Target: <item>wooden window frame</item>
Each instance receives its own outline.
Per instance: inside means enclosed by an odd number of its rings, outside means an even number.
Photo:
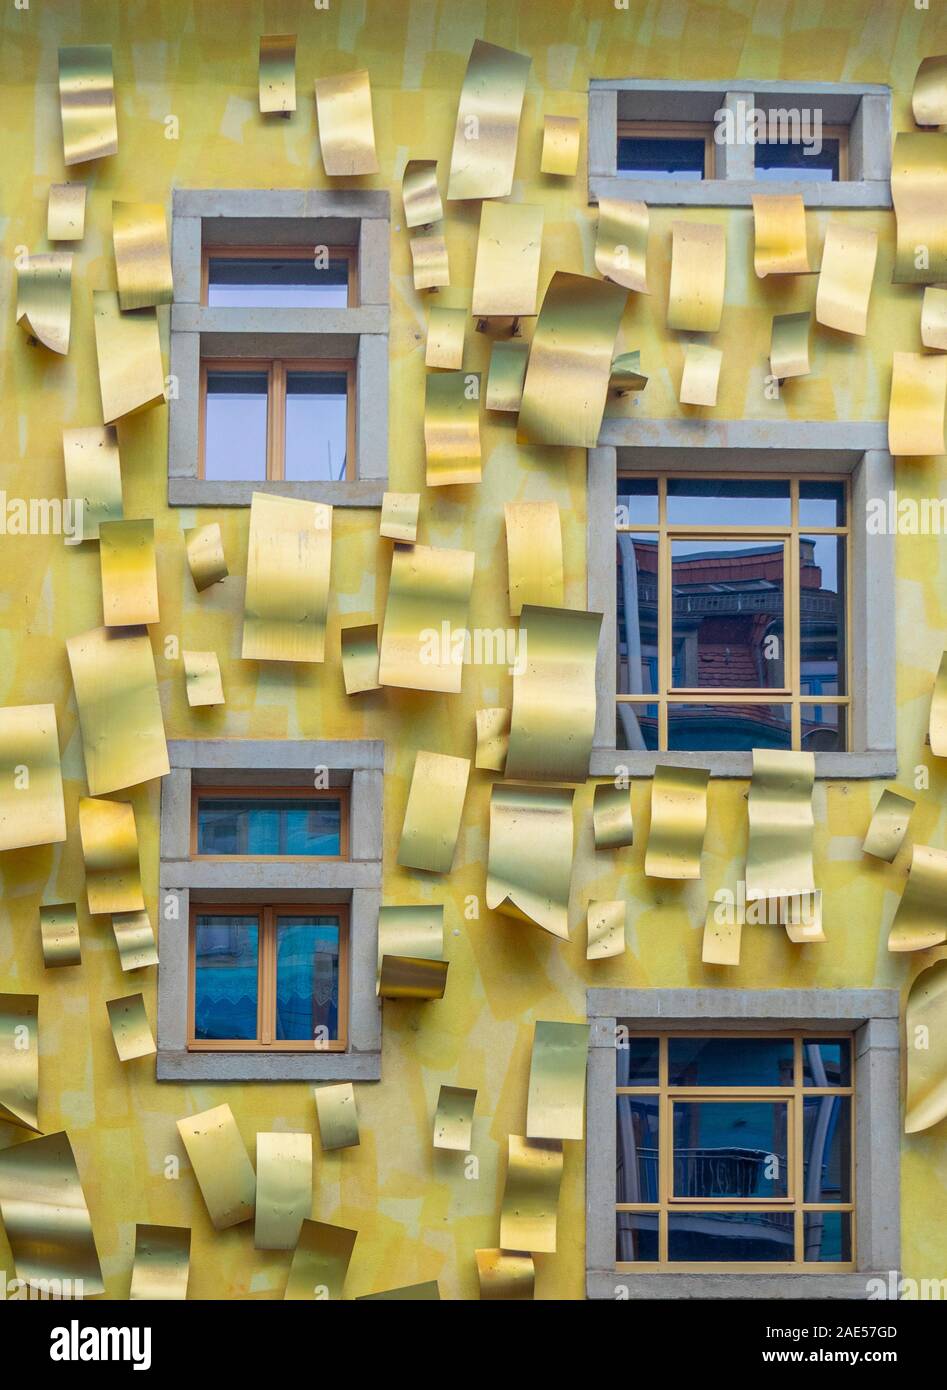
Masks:
[[[310,246],[283,246],[268,244],[247,246],[237,245],[203,245],[201,257],[201,304],[207,308],[209,289],[209,264],[211,259],[282,259],[287,260],[312,259],[314,247]],[[358,307],[358,252],[355,246],[328,245],[326,249],[329,260],[345,260],[348,266],[347,285],[347,308]],[[286,306],[255,306],[270,312]]]
[[[624,138],[663,139],[704,139],[704,169],[702,181],[715,180],[716,168],[713,126],[711,122],[688,122],[619,120],[617,128],[616,162],[618,143]],[[622,178],[630,177],[629,171],[617,169],[617,177]]]
[[[192,785],[190,823],[190,857],[204,862],[235,863],[259,863],[263,864],[284,862],[310,863],[341,862],[348,861],[350,854],[350,825],[351,789],[347,786],[332,788],[314,788],[295,786],[271,786],[250,783],[238,786]],[[336,855],[210,855],[198,853],[198,806],[201,799],[218,800],[227,798],[261,800],[309,800],[326,799],[340,801],[340,852]]]
[[[838,178],[829,182],[843,183],[849,181],[849,145],[850,127],[846,125],[826,125],[821,128],[821,139],[839,140],[839,161]],[[755,155],[755,147],[766,144],[792,144],[797,142],[779,142],[757,141],[754,147],[754,170],[756,166]],[[784,170],[786,181],[792,180],[793,171],[790,167]]]

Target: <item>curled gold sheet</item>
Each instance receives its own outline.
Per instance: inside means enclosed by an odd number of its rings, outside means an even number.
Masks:
[[[243,659],[303,662],[324,662],[332,544],[332,507],[326,504],[262,493],[252,493],[242,654]]]
[[[260,38],[258,76],[259,99],[259,109],[262,114],[278,113],[286,115],[296,111],[296,77],[295,72],[296,34],[264,35]]]
[[[142,994],[138,993],[107,1001],[106,1005],[114,1043],[120,1061],[127,1062],[138,1058],[155,1054],[156,1050]]]
[[[129,1301],[178,1301],[186,1299],[189,1275],[191,1232],[189,1228],[161,1225],[137,1224],[135,1251],[129,1296]]]
[[[650,217],[647,205],[641,201],[601,198],[599,202],[595,256],[595,267],[603,277],[638,293],[649,293],[647,282],[647,254]]]
[[[311,1133],[258,1132],[256,1138],[256,1195],[254,1245],[257,1250],[291,1250],[296,1248],[303,1222],[311,1215],[313,1166]]]
[[[754,267],[757,276],[761,278],[771,274],[789,274],[806,273],[810,271],[807,247],[805,205],[801,194],[777,195],[759,194],[752,197],[755,235]]]
[[[544,781],[584,782],[587,778],[596,714],[595,672],[601,613],[524,605],[520,619],[520,660],[514,668],[510,741],[506,769],[507,777]]]
[[[521,405],[528,360],[528,345],[521,340],[506,340],[496,342],[492,345],[486,391],[485,406],[486,410],[517,413]]]
[[[548,114],[544,116],[543,138],[540,171],[545,174],[564,177],[572,177],[577,173],[580,139],[580,126],[578,118]]]
[[[75,504],[82,503],[81,532],[83,541],[99,539],[99,526],[104,522],[121,520],[123,516],[122,483],[117,431],[114,424],[66,429],[62,433],[67,497]]]
[[[171,302],[173,298],[172,271],[165,213],[162,203],[112,202],[113,243],[120,310],[134,310]]]
[[[225,1229],[250,1219],[254,1215],[256,1178],[229,1104],[222,1105],[177,1121],[177,1127],[205,1202],[212,1223],[217,1230]]]
[[[380,653],[379,680],[385,686],[460,694],[469,605],[474,573],[475,552],[414,545],[394,547]]]
[[[812,893],[779,898],[778,903],[778,910],[775,917],[785,928],[789,940],[795,944],[825,943],[826,937],[823,929],[822,912],[822,895],[820,889]]]
[[[905,1020],[905,1044],[907,1056],[907,1094],[905,1106],[905,1133],[917,1133],[931,1128],[947,1117],[947,959],[940,959],[919,974],[913,981],[907,1001]]]
[[[508,752],[510,723],[510,710],[506,708],[491,707],[476,710],[477,744],[476,748],[475,767],[483,770],[504,771]]]
[[[590,1025],[544,1021],[535,1022],[532,1050],[527,1107],[526,1139],[582,1139],[584,1131],[584,1111],[585,1083]]]
[[[707,907],[702,943],[702,963],[710,965],[737,966],[740,962],[742,923],[740,914],[727,904],[711,899]]]
[[[929,740],[932,753],[937,757],[947,757],[947,649],[942,654],[932,692],[929,716]]]
[[[621,395],[643,390],[649,378],[641,372],[640,350],[617,355],[612,361],[609,379],[609,388]]]
[[[433,1129],[433,1148],[469,1152],[472,1144],[472,1130],[477,1090],[443,1085],[440,1089]]]
[[[564,788],[515,785],[493,785],[491,797],[486,899],[488,908],[520,921],[534,923],[559,938],[568,939],[568,906],[573,854],[573,790]]]
[[[546,444],[596,448],[607,396],[613,350],[627,299],[627,291],[620,286],[557,270],[547,288],[531,344],[518,425],[517,441],[522,444]]]
[[[481,1300],[532,1300],[534,1296],[535,1268],[532,1256],[525,1253],[494,1249],[475,1250]]]
[[[59,89],[65,165],[72,165],[117,154],[118,140],[111,45],[82,45],[59,48]]]
[[[159,611],[154,526],[152,519],[124,520],[101,522],[99,530],[99,548],[104,618],[106,627],[142,626],[159,621]]]
[[[797,314],[775,315],[772,321],[770,356],[770,373],[779,380],[806,375],[810,373],[809,346],[810,313],[806,312]]]
[[[897,235],[895,263],[892,279],[896,283],[936,283],[947,279],[947,134],[901,132],[896,134],[892,157],[891,192],[896,217]]]
[[[4,994],[0,995],[0,1121],[35,1132],[39,1132],[38,1115],[39,1080],[38,994]]]
[[[158,955],[154,931],[148,912],[144,910],[112,914],[112,926],[123,972],[158,965]]]
[[[463,308],[447,308],[434,305],[429,309],[425,364],[429,368],[458,370],[462,367],[467,315],[467,310]]]
[[[384,492],[380,517],[379,534],[387,538],[407,544],[415,544],[417,535],[420,501],[420,493]]]
[[[753,773],[748,796],[749,833],[746,872],[746,896],[748,900],[814,892],[813,849],[814,820],[812,806],[815,767],[813,753],[753,748]]]
[[[473,286],[471,310],[474,317],[505,316],[532,316],[536,314],[544,210],[542,206],[487,201],[482,204]]]
[[[634,835],[630,787],[621,787],[613,783],[604,782],[595,785],[593,800],[593,829],[595,850],[614,849],[634,844]]]
[[[702,848],[707,824],[707,795],[710,773],[704,769],[658,765],[655,769],[651,792],[651,821],[645,863],[645,874],[650,877],[670,879],[695,879],[700,877]]]
[[[218,658],[215,651],[182,651],[187,698],[190,707],[198,707],[222,705],[225,701]]]
[[[610,958],[624,954],[625,947],[626,904],[624,900],[604,900],[589,902],[587,917],[587,941],[586,960],[596,960]]]
[[[153,655],[147,631],[132,629],[114,630],[102,627],[68,639],[66,644],[77,701],[89,793],[93,796],[119,790],[166,774],[170,771]]]
[[[81,964],[81,947],[76,903],[42,905],[40,909],[40,926],[44,965],[47,969],[77,965]]]
[[[442,219],[444,213],[437,182],[437,160],[410,160],[406,163],[402,183],[402,194],[406,227],[429,226]]]
[[[450,286],[449,262],[446,241],[441,234],[410,237],[409,245],[412,261],[414,286],[415,290],[433,289]]]
[[[892,372],[888,427],[889,452],[897,456],[930,456],[944,453],[944,415],[947,398],[947,356],[921,354],[895,351],[892,356]]]
[[[862,847],[863,852],[888,862],[893,861],[903,842],[915,807],[914,801],[895,792],[890,788],[885,788],[876,806]]]
[[[63,1288],[63,1297],[89,1297],[105,1291],[89,1213],[71,1144],[64,1131],[10,1146],[0,1152],[0,1216],[11,1248],[16,1276],[30,1286],[45,1291],[48,1298],[50,1286]]]
[[[470,759],[418,750],[405,812],[397,862],[401,866],[441,873],[450,873],[460,826],[470,769]]]
[[[364,69],[343,74],[315,79],[315,94],[321,152],[326,175],[331,177],[364,175],[378,173],[379,167],[375,146],[369,73]]]
[[[30,255],[26,264],[18,267],[16,321],[28,334],[50,350],[63,355],[68,353],[70,340],[73,252],[50,252]]]
[[[315,1099],[322,1150],[328,1151],[358,1146],[360,1142],[358,1116],[354,1087],[351,1082],[318,1086],[315,1091]]]
[[[531,57],[485,42],[478,38],[473,43],[459,99],[447,194],[448,199],[501,198],[510,194],[512,188],[521,114]]]
[[[381,907],[379,911],[376,992],[381,979],[382,963],[384,956],[434,960],[442,960],[444,951],[444,909],[442,904],[412,904]]]
[[[723,310],[726,269],[726,243],[724,226],[676,221],[672,223],[672,252],[667,320],[668,327],[674,330],[702,332],[715,332],[719,329]]]
[[[929,949],[947,942],[947,851],[922,845],[914,845],[908,878],[897,909],[888,939],[888,951],[901,952]]]
[[[210,523],[185,532],[187,564],[196,589],[200,592],[227,577],[229,573],[224,553],[221,529],[219,523]]]
[[[430,373],[426,379],[424,430],[426,461],[426,482],[428,486],[471,484],[481,481],[481,447],[479,426],[480,378],[478,374],[459,371]]]
[[[0,707],[0,852],[65,841],[67,836],[56,712],[53,704]]]
[[[85,868],[89,913],[94,914],[136,912],[144,909],[140,872],[139,851],[134,809],[130,804],[87,797],[79,800],[79,829]]]
[[[924,291],[921,318],[921,335],[922,343],[926,348],[942,352],[947,351],[947,289],[927,285]]]
[[[445,991],[449,962],[438,961],[386,954],[383,958],[378,991],[382,997],[396,999],[429,1000],[442,998]]]
[[[871,228],[858,227],[840,218],[830,218],[826,228],[816,300],[816,316],[817,322],[842,332],[864,336],[867,328],[867,315],[877,254],[878,232]]]
[[[103,417],[106,424],[165,403],[165,386],[156,311],[153,307],[122,314],[116,292],[93,291],[95,339]]]
[[[52,241],[71,241],[82,240],[84,232],[87,189],[85,183],[53,183],[49,190],[47,214],[47,240]]]
[[[283,1301],[337,1300],[342,1298],[345,1279],[358,1232],[354,1230],[308,1219],[303,1220],[291,1264]]]
[[[716,406],[720,372],[722,361],[722,351],[710,346],[689,342],[685,348],[685,353],[679,399],[682,404],[711,407]]]
[[[916,73],[912,95],[912,110],[915,123],[919,126],[936,126],[947,125],[947,55],[923,57]]]
[[[396,1288],[369,1295],[362,1295],[356,1301],[440,1301],[439,1287],[437,1281],[427,1281],[418,1284]]]
[[[508,1135],[508,1166],[500,1219],[500,1245],[503,1250],[555,1253],[557,1234],[557,1208],[563,1168],[562,1141],[554,1139],[531,1139],[519,1136]]]
[[[522,501],[505,504],[505,515],[511,616],[520,616],[524,604],[560,608],[564,601],[564,585],[561,524],[558,504],[553,501]]]
[[[348,695],[372,691],[380,688],[378,676],[379,662],[378,639],[378,624],[344,625],[341,630],[341,657],[345,690]]]

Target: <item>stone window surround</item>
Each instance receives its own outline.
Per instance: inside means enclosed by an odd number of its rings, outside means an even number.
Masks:
[[[254,740],[236,738],[168,742],[171,773],[163,779],[161,797],[159,894],[158,1034],[157,1080],[162,1081],[373,1081],[381,1078],[381,1005],[376,995],[377,925],[382,892],[384,743],[377,741]],[[347,901],[350,905],[350,965],[348,1046],[346,1052],[209,1052],[187,1050],[189,979],[189,924],[191,903]],[[315,768],[328,768],[329,785],[350,785],[350,857],[346,860],[269,860],[249,861],[203,860],[190,857],[192,786],[248,784],[312,787]],[[165,916],[169,894],[177,900],[177,917]]]
[[[168,505],[194,507],[249,506],[254,490],[343,506],[380,507],[388,476],[388,366],[390,197],[386,191],[287,190],[174,190],[172,208],[172,258],[175,292],[171,313],[170,374],[177,382],[177,395],[169,402]],[[354,359],[356,365],[355,478],[337,481],[213,481],[197,477],[200,409],[199,366],[203,356],[247,357],[277,355]],[[208,245],[353,245],[358,247],[358,305],[344,308],[265,308],[209,307],[201,304],[201,247]]]
[[[619,451],[623,467],[644,473],[675,471],[744,471],[819,475],[827,471],[852,473],[852,633],[848,634],[853,657],[852,752],[815,752],[817,778],[890,778],[897,775],[895,691],[895,538],[891,535],[868,535],[864,523],[868,498],[886,498],[895,488],[894,460],[887,450],[887,426],[883,423],[783,421],[637,420],[605,418],[597,448],[588,452],[587,608],[603,614],[596,673],[597,713],[589,776],[614,776],[622,769],[631,777],[651,777],[657,763],[706,768],[716,777],[750,777],[752,752],[657,752],[615,749],[616,654],[616,560],[613,540]]]
[[[782,194],[801,193],[807,207],[852,208],[891,208],[891,88],[880,84],[818,83],[737,80],[709,81],[591,79],[589,85],[589,203],[596,204],[600,197],[641,200],[650,205],[750,207],[754,193]],[[718,109],[737,110],[739,102],[767,110],[819,106],[824,124],[849,126],[849,179],[837,182],[813,183],[792,180],[756,180],[753,144],[715,144],[718,177],[711,180],[638,180],[617,174],[618,120],[712,122]]]
[[[586,1188],[587,1224],[586,1280],[588,1299],[715,1298],[868,1299],[867,1280],[900,1271],[900,1033],[898,992],[890,989],[626,989],[592,988],[587,991],[587,1015],[591,1026],[587,1095]],[[643,1031],[745,1030],[851,1028],[854,1034],[856,1106],[855,1137],[855,1181],[856,1273],[819,1273],[815,1263],[812,1273],[639,1273],[615,1269],[616,1122],[615,1117],[615,1026],[624,1019]]]

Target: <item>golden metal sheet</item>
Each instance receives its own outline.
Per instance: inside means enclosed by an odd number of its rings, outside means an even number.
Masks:
[[[42,905],[39,914],[44,965],[47,969],[72,966],[81,964],[81,947],[76,903]]]
[[[402,182],[402,194],[406,227],[429,226],[443,218],[444,212],[437,182],[437,160],[409,160],[405,166]]]
[[[593,800],[593,826],[595,850],[614,849],[634,844],[634,835],[630,786],[621,787],[613,783],[604,782],[595,785]]]
[[[886,787],[876,805],[862,848],[863,852],[888,862],[892,862],[902,845],[916,804],[913,800]]]
[[[190,708],[223,705],[225,701],[218,658],[215,651],[182,651],[187,698]]]
[[[808,256],[805,205],[801,194],[778,195],[756,194],[752,196],[755,235],[754,266],[756,275],[761,278],[774,274],[791,274],[808,273],[810,269]]]
[[[741,915],[728,904],[712,899],[707,906],[702,942],[702,962],[708,965],[735,966],[740,964],[742,929]]]
[[[450,286],[450,278],[448,252],[445,238],[439,234],[410,237],[409,245],[412,259],[413,278],[415,290],[435,289]]]
[[[123,972],[154,966],[158,964],[158,954],[154,931],[148,912],[143,909],[139,911],[112,914],[112,926]]]
[[[907,1057],[907,1093],[905,1107],[905,1133],[923,1132],[940,1123],[947,1115],[947,959],[940,959],[919,974],[912,983],[907,1002],[905,1020],[905,1045]]]
[[[420,493],[406,493],[386,491],[383,496],[379,528],[379,534],[384,537],[407,544],[415,544],[417,535],[420,501]]]
[[[896,254],[892,280],[896,283],[938,283],[947,279],[947,135],[930,133],[896,133],[892,157],[891,192],[896,218]]]
[[[707,796],[710,772],[700,768],[656,765],[651,790],[651,820],[645,862],[645,874],[650,877],[669,879],[697,879],[701,873],[701,856],[707,823]]]
[[[494,1249],[475,1250],[481,1300],[500,1300],[509,1301],[534,1299],[535,1268],[532,1256],[525,1253]]]
[[[128,803],[86,797],[80,798],[78,811],[81,846],[84,860],[89,913],[94,914],[137,912],[144,909],[140,870],[138,841],[134,809]]]
[[[437,1281],[427,1281],[418,1284],[396,1288],[369,1295],[362,1295],[355,1301],[440,1301],[439,1287]]]
[[[525,604],[561,609],[564,601],[564,581],[561,524],[558,502],[550,501],[518,501],[504,504],[508,562],[510,615],[519,617]]]
[[[476,710],[476,720],[477,740],[475,762],[475,768],[500,772],[504,771],[508,752],[510,725],[510,710],[505,707],[490,707]]]
[[[384,956],[441,961],[444,953],[444,908],[442,904],[383,905],[379,911],[376,993],[380,982]]]
[[[508,1135],[508,1165],[500,1218],[500,1247],[505,1250],[539,1253],[556,1253],[557,1209],[563,1167],[563,1152],[561,1139],[531,1139],[514,1135]]]
[[[547,114],[544,119],[540,173],[563,177],[573,177],[577,172],[580,142],[580,124],[578,118],[567,116]]]
[[[186,553],[187,562],[195,588],[200,592],[228,577],[229,572],[224,553],[221,529],[219,523],[211,523],[185,531]]]
[[[284,1296],[285,1301],[337,1300],[342,1298],[345,1279],[358,1231],[313,1220],[307,1218],[303,1221],[291,1264]]]
[[[63,1288],[63,1297],[87,1297],[103,1293],[105,1289],[88,1209],[71,1144],[65,1132],[57,1132],[0,1150],[0,1217],[10,1246],[17,1278],[47,1294],[50,1286]]]
[[[681,404],[710,407],[716,407],[720,372],[722,363],[722,351],[714,347],[691,342],[686,344],[679,398]]]
[[[129,1301],[177,1301],[187,1299],[190,1258],[191,1232],[189,1228],[137,1223],[135,1251],[129,1296]]]
[[[256,1250],[292,1250],[296,1248],[303,1222],[311,1216],[313,1196],[313,1154],[311,1133],[258,1132],[256,1138],[256,1197],[254,1243]]]
[[[383,958],[379,983],[379,993],[382,997],[394,999],[429,1000],[442,998],[445,991],[449,962],[386,954]]]
[[[518,424],[517,443],[563,445],[585,448],[596,448],[606,402],[613,350],[627,300],[627,291],[618,285],[557,270],[547,288],[532,339]]]
[[[81,241],[84,236],[87,188],[84,183],[54,183],[49,188],[47,215],[47,239],[51,241]]]
[[[813,847],[814,820],[812,806],[815,766],[813,753],[756,748],[752,750],[753,770],[748,799],[749,834],[746,869],[746,895],[748,900],[814,892]]]
[[[62,432],[67,497],[74,503],[82,503],[81,532],[83,541],[98,540],[100,525],[104,522],[121,520],[123,516],[122,482],[117,430],[114,424],[66,429]]]
[[[529,56],[488,43],[478,38],[473,43],[459,99],[447,193],[447,199],[481,199],[506,197],[512,190],[521,114],[531,60]]]
[[[472,1145],[472,1132],[477,1090],[445,1085],[441,1085],[439,1094],[433,1129],[433,1148],[469,1152]]]
[[[674,330],[702,332],[715,332],[719,329],[723,310],[726,270],[726,240],[724,226],[676,221],[672,223],[672,252],[667,320],[668,327]]]
[[[888,427],[889,452],[897,456],[930,456],[944,453],[944,416],[947,399],[947,356],[921,354],[895,351],[892,355],[892,372]]]
[[[603,277],[638,293],[649,294],[647,282],[647,255],[650,217],[647,205],[641,201],[599,198],[597,232],[595,250],[595,267]]]
[[[295,67],[297,38],[295,34],[261,35],[259,50],[258,83],[260,112],[264,114],[278,113],[286,116],[296,111],[296,80]]]
[[[929,740],[932,753],[937,757],[947,757],[947,649],[942,654],[933,687],[929,713]]]
[[[947,943],[947,851],[922,845],[912,846],[912,860],[906,884],[897,909],[888,939],[888,950],[893,953],[929,949]]]
[[[621,395],[644,390],[649,378],[641,372],[640,350],[618,354],[612,361],[609,378],[609,389]]]
[[[67,833],[55,705],[50,704],[0,707],[0,852],[66,841]]]
[[[480,374],[459,371],[430,373],[426,379],[424,426],[426,461],[426,482],[428,486],[457,485],[479,483],[481,479],[481,447],[479,427]]]
[[[497,341],[492,344],[486,390],[485,409],[516,414],[521,405],[528,360],[528,343],[518,339]]]
[[[39,996],[34,994],[0,993],[0,1121],[35,1132],[39,1132],[38,1113],[39,1083],[39,1047],[38,1018]]]
[[[583,782],[587,779],[596,715],[595,668],[602,614],[574,610],[526,605],[520,615],[520,662],[514,667],[510,741],[506,769],[507,777],[543,781]]]
[[[450,308],[433,305],[429,308],[425,361],[427,368],[459,370],[463,363],[464,342],[467,320],[467,310],[463,308]]]
[[[420,750],[416,756],[404,817],[397,862],[400,866],[442,873],[450,873],[460,827],[470,770],[470,759]]]
[[[172,302],[174,298],[170,252],[164,206],[159,203],[112,201],[112,227],[119,305],[123,312]]]
[[[626,904],[624,900],[590,901],[587,914],[587,960],[600,960],[622,955],[625,949]]]
[[[106,1005],[113,1039],[119,1059],[123,1063],[142,1057],[155,1055],[156,1049],[142,994],[138,993],[107,1001]]]
[[[345,625],[341,629],[341,658],[345,690],[348,695],[372,691],[380,688],[378,676],[379,667],[378,624]]]
[[[947,125],[947,55],[923,57],[916,73],[912,95],[912,110],[915,123],[919,126],[936,126]]]
[[[17,292],[16,321],[26,333],[51,351],[64,355],[68,353],[70,340],[73,252],[57,252],[31,254],[26,264],[17,267]]]
[[[332,507],[322,503],[256,492],[252,493],[242,654],[243,659],[300,662],[323,662],[330,581],[332,534]]]
[[[65,165],[71,165],[114,155],[119,149],[111,45],[79,45],[59,48],[59,91]]]
[[[122,520],[101,522],[99,530],[99,548],[104,618],[106,627],[142,626],[159,621],[159,609],[154,524],[152,519]]]
[[[823,930],[821,889],[813,893],[779,898],[776,913],[770,912],[767,920],[776,920],[784,926],[789,940],[795,944],[824,943],[827,939]]]
[[[819,323],[842,332],[864,336],[867,329],[867,315],[877,255],[878,235],[875,229],[858,226],[835,216],[827,224],[816,298],[816,319]]]
[[[796,314],[774,315],[772,322],[770,357],[770,370],[772,375],[779,380],[806,375],[810,373],[809,346],[810,312]]]
[[[116,293],[109,291],[93,291],[95,339],[103,417],[106,424],[165,403],[165,388],[156,310],[151,308],[122,313]]]
[[[315,1090],[315,1099],[322,1150],[329,1151],[358,1146],[360,1142],[358,1116],[354,1087],[351,1082],[318,1086]]]
[[[486,201],[482,205],[473,284],[471,311],[474,317],[507,316],[532,316],[536,314],[544,213],[542,205]]]
[[[926,348],[947,353],[947,289],[928,285],[924,291],[921,318],[921,335],[922,343]]]
[[[146,631],[135,629],[116,630],[102,627],[68,639],[66,643],[78,708],[89,793],[94,796],[123,789],[167,774],[170,770],[152,648]]]
[[[177,1121],[177,1127],[205,1202],[212,1223],[217,1230],[226,1229],[250,1219],[254,1215],[256,1181],[255,1174],[229,1104],[224,1104]]]
[[[590,1025],[539,1020],[535,1023],[531,1059],[528,1095],[526,1136],[528,1140],[557,1139],[583,1139],[585,1084]],[[503,1247],[508,1248],[508,1243],[501,1238]],[[510,1248],[521,1248],[514,1244]]]
[[[414,545],[394,547],[380,653],[379,678],[383,686],[460,694],[464,656],[468,638],[468,613],[475,566],[475,552]]]
[[[573,854],[573,791],[566,788],[516,785],[494,785],[491,794],[486,899],[488,909],[524,922],[533,923],[562,939],[569,939],[568,906]]]
[[[377,174],[379,170],[374,134],[370,80],[368,70],[358,70],[343,74],[315,79],[315,93],[320,145],[325,172],[329,177]]]

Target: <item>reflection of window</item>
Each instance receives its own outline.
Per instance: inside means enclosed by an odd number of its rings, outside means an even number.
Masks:
[[[202,302],[210,307],[281,308],[348,307],[356,303],[355,249],[351,247],[323,248],[306,247],[256,248],[227,248],[210,246],[204,248],[202,266]]]
[[[795,1032],[761,1036],[636,1035],[619,1028],[617,1049],[616,1260],[619,1268],[696,1271],[721,1264],[730,1270],[767,1269],[853,1269],[853,1092],[850,1036],[814,1037]]]
[[[631,475],[618,477],[617,542],[618,691],[616,748],[680,751],[744,750],[759,747],[846,751],[850,737],[847,633],[848,487],[845,479],[716,478],[691,474],[653,478]]]
[[[814,131],[804,139],[781,139],[760,141],[754,145],[755,165],[755,178],[762,180],[789,180],[811,182],[835,182],[848,180],[848,128],[834,127],[823,127],[820,134]]]
[[[617,172],[619,176],[652,180],[667,179],[695,181],[714,177],[712,128],[702,123],[648,122],[622,121],[618,127]]]
[[[195,791],[194,834],[194,853],[200,856],[301,857],[346,858],[348,852],[347,817],[347,797],[341,789],[330,793],[300,793],[298,788],[282,791],[275,789],[249,794],[241,789],[201,789]]]

